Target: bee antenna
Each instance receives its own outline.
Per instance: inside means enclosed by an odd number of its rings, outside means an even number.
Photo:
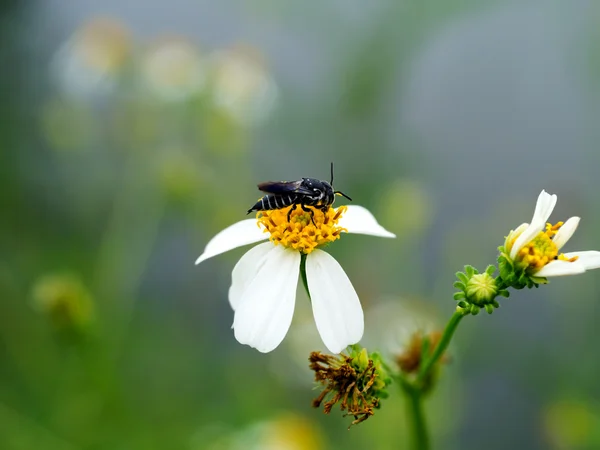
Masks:
[[[340,191],[334,191],[334,194],[338,194],[341,195],[351,201],[352,201],[352,198],[351,198],[342,192]]]
[[[331,172],[331,180],[330,185],[333,186],[334,173],[333,162],[332,160],[330,168]]]

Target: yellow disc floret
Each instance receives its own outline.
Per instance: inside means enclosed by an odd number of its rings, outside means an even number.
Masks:
[[[558,248],[552,239],[564,222],[559,222],[554,225],[547,223],[545,231],[541,231],[537,236],[519,250],[515,259],[519,266],[526,267],[529,272],[534,273],[541,269],[550,262],[554,260],[575,261],[578,257],[568,258],[563,254],[559,254]],[[511,247],[514,242],[518,236],[515,236],[511,243]]]
[[[300,251],[305,254],[309,254],[316,248],[334,241],[340,238],[341,232],[348,232],[345,228],[338,226],[338,221],[346,210],[347,206],[341,206],[336,209],[330,207],[325,213],[319,209],[308,206],[304,207],[312,212],[305,211],[298,205],[293,205],[288,208],[266,211],[261,211],[256,214],[259,225],[263,225],[266,232],[270,233],[270,241],[277,245],[281,244],[288,248]],[[292,210],[289,222],[287,216],[291,208]]]

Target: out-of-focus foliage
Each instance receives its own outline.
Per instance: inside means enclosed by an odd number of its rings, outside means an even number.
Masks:
[[[231,269],[243,251],[237,250],[195,267],[193,263],[212,234],[240,219],[259,195],[255,183],[269,179],[328,178],[329,161],[336,161],[336,186],[373,211],[383,225],[399,237],[392,242],[348,235],[330,248],[356,287],[366,314],[365,344],[370,351],[396,352],[414,329],[442,323],[453,311],[454,273],[468,263],[485,270],[510,229],[530,219],[530,206],[542,188],[560,196],[560,216],[581,215],[580,231],[568,246],[599,249],[598,150],[600,65],[599,8],[592,2],[477,2],[466,0],[343,2],[143,2],[38,0],[0,4],[0,363],[0,449],[236,449],[401,448],[405,444],[404,405],[393,394],[374,417],[347,432],[347,422],[311,408],[312,376],[307,367],[309,351],[322,350],[306,298],[299,293],[294,323],[282,346],[266,356],[235,342],[227,294]],[[599,282],[595,272],[510,297],[492,316],[469,317],[459,329],[438,386],[426,405],[435,444],[444,449],[591,449],[600,446]]]

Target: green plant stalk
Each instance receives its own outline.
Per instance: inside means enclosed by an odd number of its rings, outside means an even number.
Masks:
[[[466,315],[462,312],[456,311],[450,319],[438,344],[435,348],[432,355],[424,361],[420,369],[416,382],[416,386],[422,386],[432,368],[446,350],[461,320]]]
[[[408,404],[409,427],[411,430],[411,448],[415,450],[428,450],[430,447],[430,443],[423,408],[423,399],[425,382],[435,364],[440,358],[446,350],[461,320],[465,314],[462,312],[456,311],[450,319],[438,344],[434,349],[431,357],[425,359],[417,376],[416,380],[411,382],[401,376],[397,377]]]
[[[411,438],[411,448],[415,450],[427,450],[430,448],[429,437],[427,430],[423,408],[423,404],[422,400],[423,396],[423,392],[414,386],[406,383],[403,387],[403,391],[408,401],[408,415],[410,420]]]

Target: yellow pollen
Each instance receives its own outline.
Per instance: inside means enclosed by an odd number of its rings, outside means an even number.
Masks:
[[[567,258],[564,254],[559,254],[557,246],[552,239],[564,223],[559,222],[554,225],[547,223],[545,231],[541,231],[538,235],[520,250],[515,258],[519,265],[526,267],[529,272],[534,273],[538,271],[553,260],[561,260],[571,262],[576,261],[578,257]],[[515,236],[510,245],[512,245],[518,236]]]
[[[320,209],[308,206],[306,208],[314,213],[313,217],[314,223],[311,219],[311,213],[305,211],[298,205],[292,205],[292,207],[268,211],[261,211],[257,213],[257,221],[264,226],[266,232],[270,233],[269,240],[276,245],[281,244],[289,248],[308,254],[318,247],[339,239],[342,232],[348,232],[345,228],[338,226],[338,221],[346,210],[347,206],[341,206],[336,209],[330,207],[326,212],[322,212]],[[292,210],[289,222],[287,216],[291,208]]]

